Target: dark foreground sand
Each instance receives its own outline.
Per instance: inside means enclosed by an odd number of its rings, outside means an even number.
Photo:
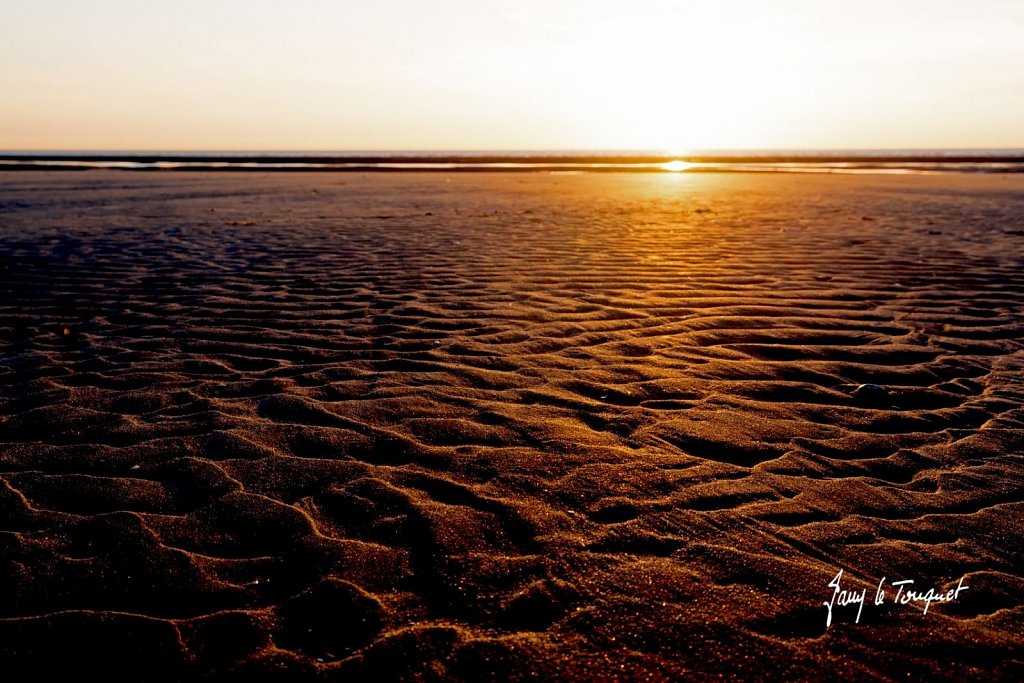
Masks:
[[[871,177],[732,175],[555,175],[137,174],[99,172],[0,174],[0,665],[4,682],[100,671],[110,680],[393,680],[651,680],[741,678],[1021,679],[1024,661],[1024,177]],[[965,590],[950,604],[893,604],[894,580],[947,590],[964,578]],[[826,629],[829,584],[841,568],[843,589],[868,590],[865,608],[837,605]],[[888,597],[873,604],[882,577]]]

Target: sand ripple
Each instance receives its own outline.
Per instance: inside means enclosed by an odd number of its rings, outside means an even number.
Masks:
[[[960,680],[981,670],[1010,680],[1022,673],[1024,454],[1024,187],[1019,179],[593,176],[134,175],[7,173],[0,195],[0,661],[62,671],[99,668],[113,678],[155,680],[234,675],[353,679],[673,679],[681,676],[920,677]],[[858,627],[848,612],[826,632],[827,583],[841,567],[856,586],[900,576],[944,586],[966,574],[970,598],[920,614],[908,607],[868,610]]]

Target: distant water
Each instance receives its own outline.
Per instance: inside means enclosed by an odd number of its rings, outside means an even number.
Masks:
[[[471,152],[447,151],[413,151],[369,152],[363,151],[281,152],[111,152],[107,151],[73,152],[0,151],[0,170],[79,170],[103,168],[140,171],[169,170],[410,172],[421,171],[470,172],[538,172],[563,173],[612,172],[743,172],[901,174],[966,173],[1024,173],[1024,149],[950,149],[946,150],[709,150],[672,153],[653,151],[493,151]]]

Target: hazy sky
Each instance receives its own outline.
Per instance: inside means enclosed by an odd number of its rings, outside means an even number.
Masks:
[[[0,149],[595,149],[973,147],[1024,147],[1024,0],[324,0],[0,0]]]

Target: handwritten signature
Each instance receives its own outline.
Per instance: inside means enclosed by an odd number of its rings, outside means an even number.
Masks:
[[[924,615],[933,603],[955,602],[962,592],[970,587],[963,584],[966,577],[961,577],[956,587],[945,591],[933,588],[923,591],[914,587],[915,581],[911,579],[889,582],[889,586],[897,590],[890,601],[894,604],[924,603]],[[843,588],[842,581],[844,570],[840,569],[838,573],[827,585],[834,590],[829,601],[823,603],[827,610],[826,628],[831,626],[834,608],[857,605],[855,623],[859,623],[867,598],[867,588],[859,590]],[[886,590],[886,576],[878,582],[874,597],[874,605],[879,606],[885,604],[887,595]]]

